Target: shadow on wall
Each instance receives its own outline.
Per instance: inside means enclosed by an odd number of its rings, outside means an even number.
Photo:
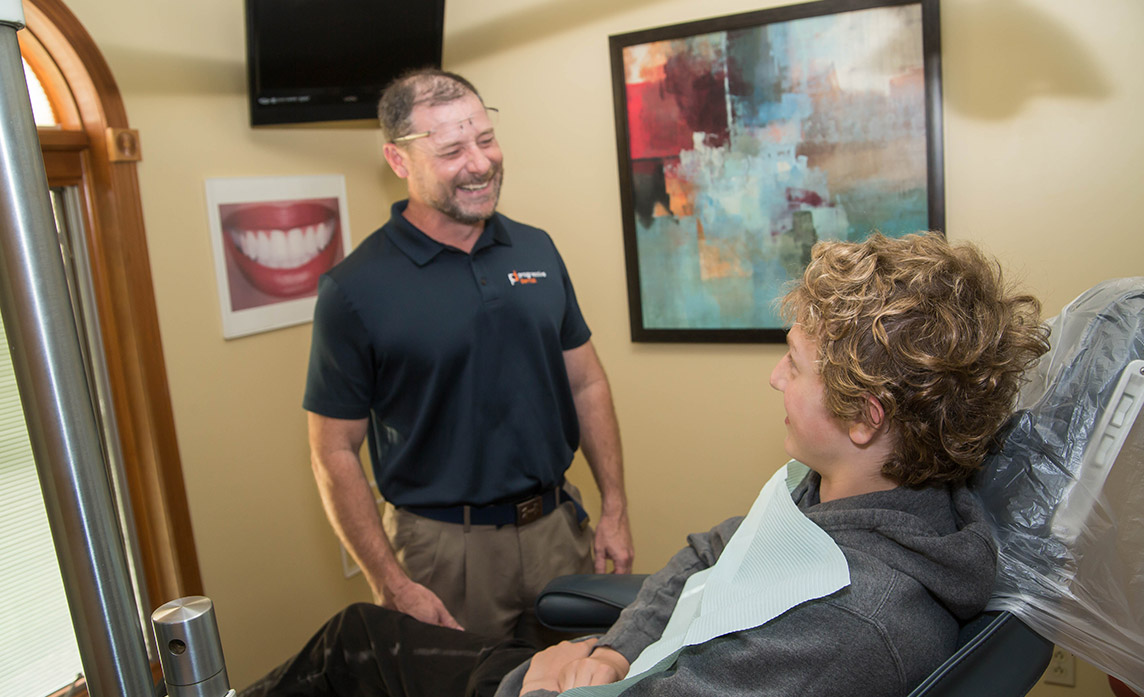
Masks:
[[[1022,0],[979,0],[958,6],[949,23],[943,15],[944,101],[952,108],[968,116],[991,120],[1013,117],[1037,97],[1102,99],[1112,93],[1099,68],[1080,42],[1074,39],[1068,27]],[[953,65],[958,79],[949,80]],[[955,45],[957,53],[951,55],[947,49]],[[956,45],[949,37],[956,35]]]
[[[949,106],[967,115],[991,120],[1008,118],[1020,112],[1033,99],[1044,96],[1103,99],[1112,93],[1098,66],[1067,26],[1025,0],[981,0],[946,6],[942,17],[946,74],[943,97]],[[446,64],[458,64],[549,37],[636,7],[655,4],[660,0],[630,0],[618,4],[613,0],[555,0],[495,17],[450,35],[445,47]],[[950,65],[955,66],[959,80],[948,81]],[[693,19],[703,19],[710,15],[697,8]],[[623,30],[632,31],[647,28],[641,26]]]
[[[230,61],[199,56],[157,52],[111,45],[101,50],[108,62],[113,67],[116,81],[122,92],[150,95],[197,95],[208,96],[231,95],[245,95],[247,88],[246,66],[244,60]]]
[[[444,48],[444,60],[446,66],[462,63],[573,30],[582,25],[593,23],[617,13],[628,12],[644,6],[658,4],[662,0],[625,0],[621,3],[614,0],[552,0],[494,17],[449,35]],[[702,3],[697,3],[696,16],[692,19],[702,19],[713,15],[700,9]],[[601,43],[601,50],[606,50],[606,43]],[[633,31],[646,27],[633,27]]]
[[[622,11],[657,3],[662,0],[626,0],[622,4],[612,0],[552,0],[544,3],[494,17],[464,30],[448,34],[444,50],[444,60],[446,67],[543,39]],[[113,66],[119,88],[126,92],[156,95],[246,95],[246,77],[245,60],[231,61],[201,56],[169,53],[111,45],[102,48],[107,61]]]
[[[978,0],[947,6],[942,17],[945,71],[944,100],[953,108],[969,116],[992,120],[1012,117],[1038,96],[1103,99],[1112,93],[1097,64],[1063,24],[1034,7],[1028,0]],[[445,65],[455,65],[554,36],[637,7],[657,4],[661,0],[554,0],[500,15],[448,35],[444,50]],[[103,52],[114,67],[120,88],[126,92],[161,94],[241,95],[246,93],[245,65],[241,62],[107,46]],[[710,16],[697,8],[693,20]],[[949,80],[952,66],[958,79]]]

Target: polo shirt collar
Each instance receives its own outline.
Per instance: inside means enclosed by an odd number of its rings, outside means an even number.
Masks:
[[[401,200],[391,206],[391,221],[385,232],[389,239],[418,266],[425,266],[448,247],[431,238],[405,218],[403,213],[408,204],[408,200]],[[511,236],[499,212],[486,222],[485,228],[473,248],[473,253],[495,244],[512,246]]]

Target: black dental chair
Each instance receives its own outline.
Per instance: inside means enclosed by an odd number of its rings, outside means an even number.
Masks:
[[[1138,418],[1144,397],[1144,277],[1104,282],[1078,297],[1050,321],[1052,349],[1028,376],[1000,451],[991,456],[973,483],[992,517],[999,546],[998,578],[988,610],[961,627],[958,650],[910,693],[910,697],[1020,697],[1030,690],[1047,667],[1056,643],[1144,693],[1144,513],[1144,418]],[[537,599],[537,615],[548,627],[571,632],[603,632],[634,599],[645,576],[582,575],[556,578]]]

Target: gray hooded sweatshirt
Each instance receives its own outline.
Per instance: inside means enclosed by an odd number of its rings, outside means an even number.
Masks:
[[[659,695],[839,697],[845,695],[886,697],[906,694],[955,650],[959,624],[981,612],[990,596],[995,573],[996,547],[980,501],[964,487],[914,490],[901,487],[822,503],[819,499],[819,476],[812,471],[792,495],[801,510],[835,540],[849,563],[851,584],[831,596],[801,604],[762,626],[722,636],[683,651],[672,668],[641,680],[623,693],[624,697]],[[637,598],[598,644],[618,650],[630,662],[662,633],[688,576],[714,564],[743,518],[729,519],[707,532],[688,536],[689,544],[644,583]],[[518,696],[527,662],[504,678],[496,697]],[[538,689],[525,697],[549,697],[555,693]]]

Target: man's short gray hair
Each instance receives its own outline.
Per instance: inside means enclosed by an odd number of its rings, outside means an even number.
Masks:
[[[409,134],[412,130],[411,115],[414,107],[418,104],[433,106],[448,103],[473,95],[483,102],[477,89],[465,78],[454,73],[434,68],[419,68],[404,73],[393,80],[383,91],[378,104],[378,118],[386,141],[391,142],[395,139]]]

